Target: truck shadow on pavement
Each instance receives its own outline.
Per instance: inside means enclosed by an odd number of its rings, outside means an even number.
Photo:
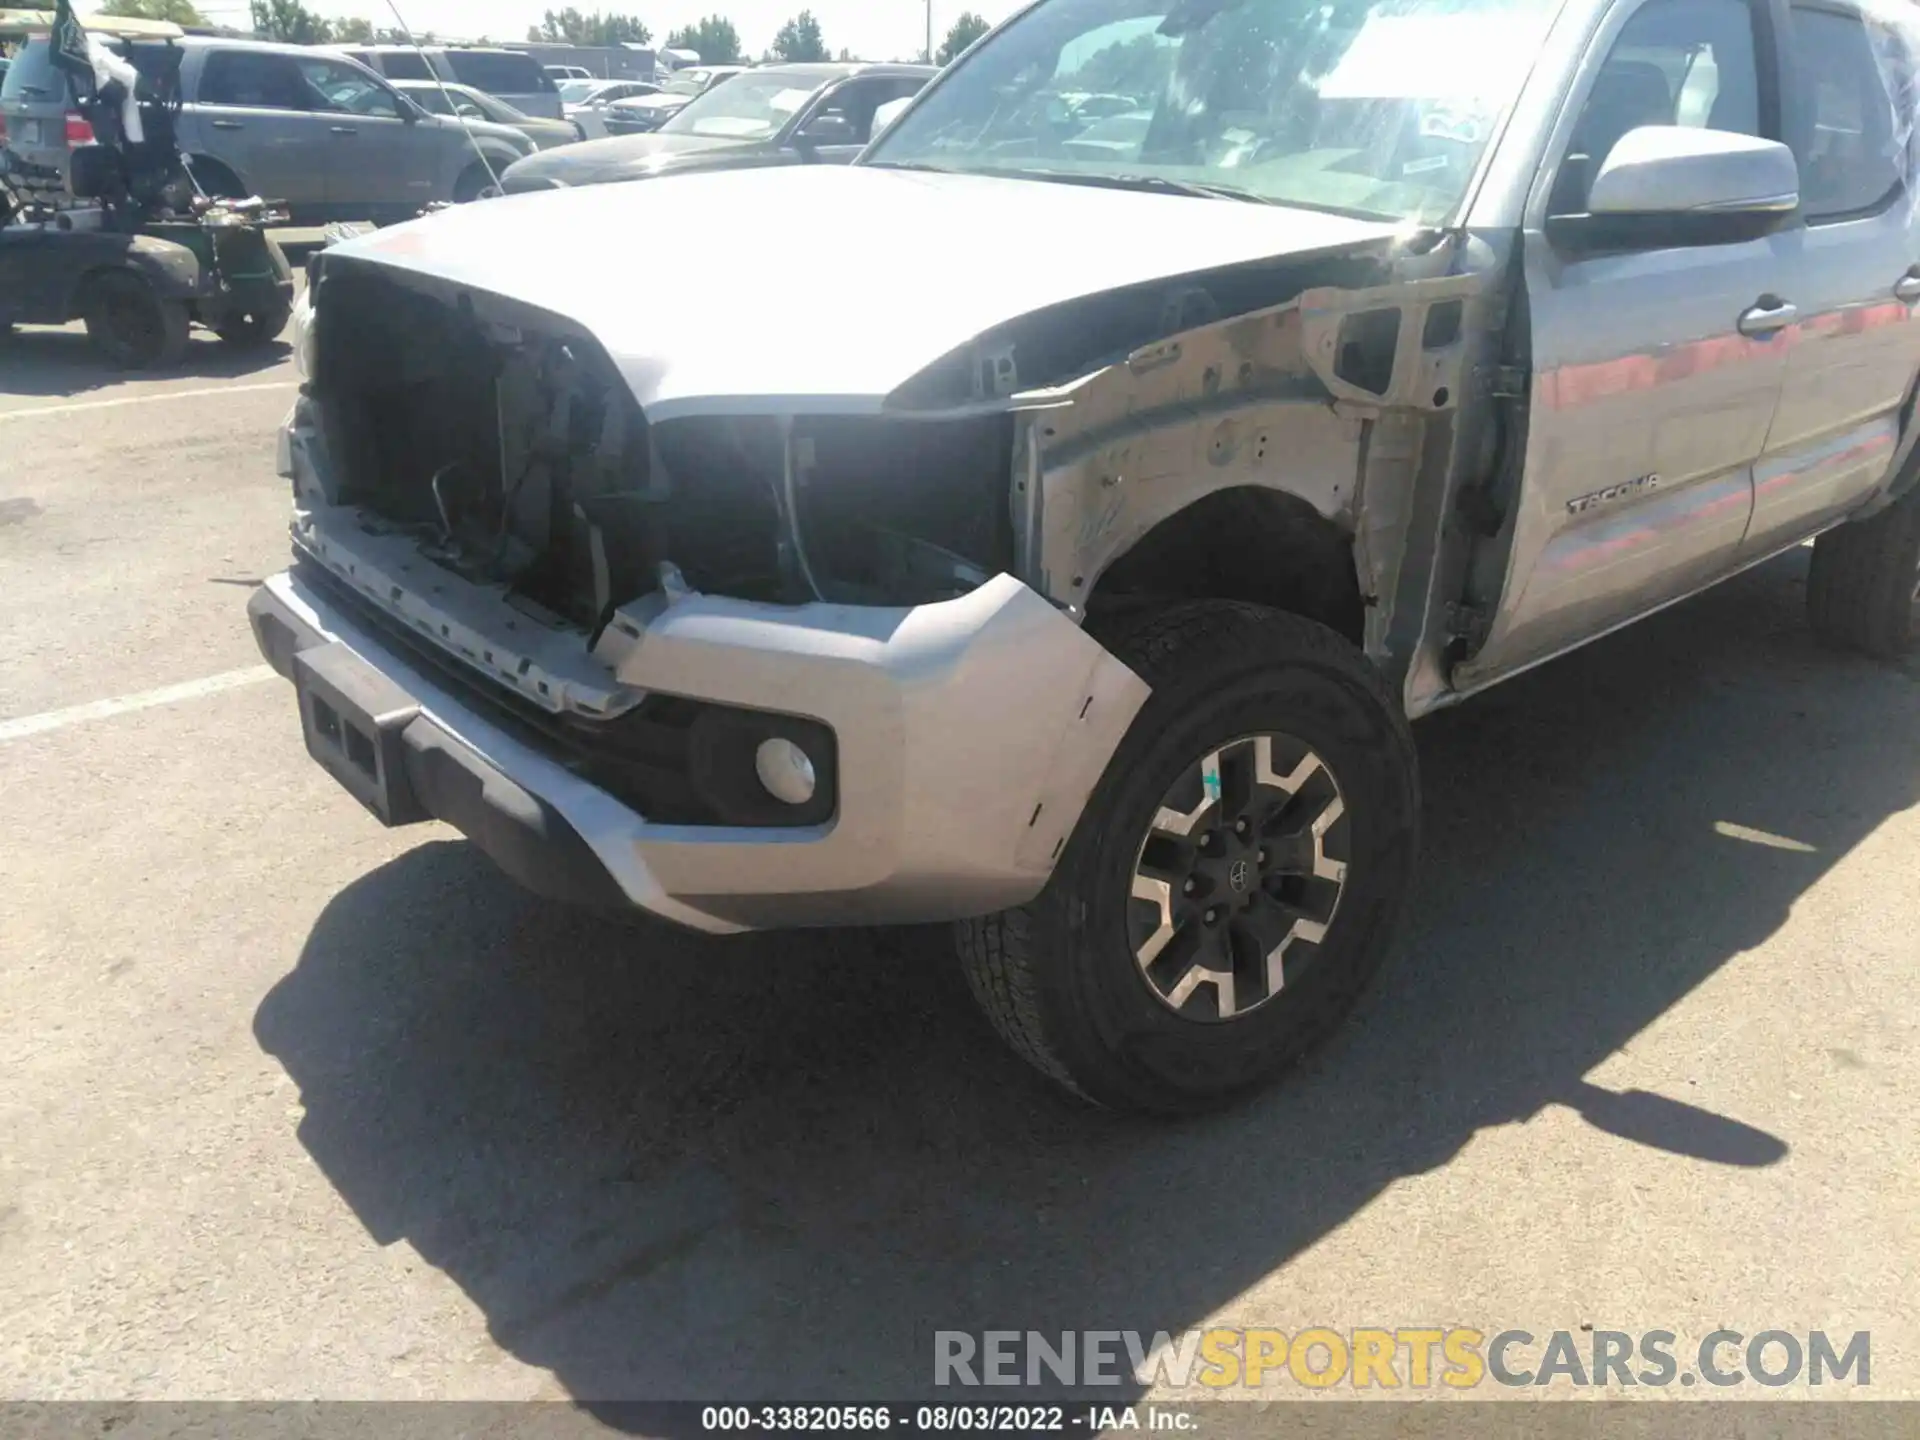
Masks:
[[[51,399],[78,399],[96,391],[110,390],[131,380],[154,381],[189,378],[217,380],[240,379],[282,366],[291,354],[291,345],[280,339],[254,348],[234,348],[205,333],[196,331],[184,361],[160,371],[122,371],[97,356],[79,327],[60,329],[22,329],[0,337],[0,395],[35,396]]]
[[[255,1034],[303,1090],[302,1143],[380,1245],[405,1239],[473,1298],[498,1343],[582,1400],[904,1397],[928,1391],[935,1329],[1180,1329],[1217,1309],[1351,1217],[1396,1180],[1446,1165],[1478,1131],[1569,1106],[1624,1143],[1656,1146],[1695,1164],[1769,1165],[1787,1154],[1780,1139],[1667,1094],[1611,1093],[1585,1075],[1730,960],[1779,928],[1798,896],[1920,790],[1913,739],[1920,692],[1904,673],[1816,652],[1802,622],[1800,554],[1418,726],[1431,817],[1422,889],[1406,941],[1353,1022],[1287,1084],[1214,1121],[1173,1126],[1090,1112],[1059,1096],[1001,1049],[971,1008],[940,931],[817,933],[713,941],[569,912],[520,895],[463,844],[428,843],[355,882],[319,918],[298,965],[259,1007]],[[1728,835],[1716,825],[1788,839],[1786,848]]]

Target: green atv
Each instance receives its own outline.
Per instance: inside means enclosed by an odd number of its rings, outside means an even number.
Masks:
[[[294,304],[294,276],[285,255],[260,222],[262,211],[234,208],[260,202],[213,202],[188,217],[150,220],[131,233],[93,225],[87,212],[60,212],[0,230],[0,332],[17,323],[58,325],[81,319],[97,352],[112,365],[138,369],[167,367],[184,358],[192,324],[199,323],[235,347],[260,347],[276,339],[286,327]]]
[[[59,209],[46,201],[46,182],[61,179],[51,171],[23,177],[24,162],[4,150],[0,173],[0,335],[18,323],[59,325],[82,319],[98,352],[111,363],[128,368],[164,367],[184,358],[192,325],[199,323],[233,346],[258,347],[277,338],[290,320],[295,290],[291,267],[265,227],[287,217],[267,201],[214,199],[201,191],[175,144],[180,50],[168,40],[131,51],[139,80],[131,103],[125,88],[70,77],[70,98],[91,125],[97,141],[70,150],[64,186],[76,205]],[[17,193],[6,183],[9,175],[23,183]],[[127,120],[130,109],[138,112],[138,130]]]

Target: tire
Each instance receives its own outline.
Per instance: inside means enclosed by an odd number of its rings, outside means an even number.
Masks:
[[[456,203],[463,204],[486,198],[491,198],[501,193],[494,175],[483,165],[476,163],[461,174],[455,184],[453,198]]]
[[[290,322],[292,307],[276,298],[257,309],[232,313],[214,329],[221,341],[234,348],[243,350],[259,348],[277,339]]]
[[[1045,1075],[1096,1105],[1177,1115],[1217,1109],[1294,1064],[1346,1016],[1389,950],[1416,870],[1420,824],[1417,756],[1400,702],[1362,654],[1332,630],[1295,616],[1233,602],[1182,603],[1102,638],[1153,690],[1109,766],[1044,892],[1026,907],[955,927],[967,984],[1004,1040]],[[1250,775],[1286,771],[1296,789],[1256,791],[1278,807],[1239,841],[1224,826]],[[1193,988],[1182,946],[1227,943],[1232,988],[1212,981]],[[1154,895],[1148,869],[1176,853],[1213,869]],[[1161,827],[1171,817],[1223,850],[1218,858]],[[1220,868],[1258,843],[1259,870],[1249,887],[1236,867]],[[1224,930],[1196,929],[1218,896]],[[1318,944],[1298,923],[1314,910]],[[1266,927],[1249,945],[1241,921]],[[1269,874],[1269,844],[1287,852]],[[1275,953],[1283,984],[1268,982]]]
[[[162,368],[176,364],[185,357],[190,335],[190,313],[185,302],[160,299],[145,279],[132,271],[114,270],[100,273],[87,286],[81,308],[90,342],[107,362],[126,369]]]
[[[1816,636],[1826,645],[1886,659],[1898,659],[1912,650],[1920,624],[1920,486],[1870,519],[1845,524],[1817,538],[1807,585],[1809,619]]]

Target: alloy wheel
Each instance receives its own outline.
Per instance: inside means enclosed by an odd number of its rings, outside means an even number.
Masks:
[[[1165,794],[1139,848],[1127,906],[1130,944],[1141,975],[1160,1002],[1186,1019],[1210,1022],[1236,1020],[1274,1001],[1316,961],[1347,885],[1351,820],[1335,773],[1309,745],[1283,733],[1265,733],[1239,738],[1204,756],[1183,772]]]

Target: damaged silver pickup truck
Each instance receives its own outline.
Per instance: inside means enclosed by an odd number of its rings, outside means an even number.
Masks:
[[[859,163],[675,179],[672,225],[649,224],[656,187],[605,186],[466,206],[326,251],[298,331],[304,388],[282,439],[297,562],[251,602],[259,646],[296,688],[309,751],[388,825],[449,821],[526,886],[573,901],[636,908],[700,930],[955,920],[968,981],[1004,1037],[1048,1075],[1102,1104],[1163,1111],[1211,1107],[1287,1065],[1347,1011],[1389,945],[1417,862],[1420,792],[1408,723],[1813,537],[1812,622],[1832,642],[1889,655],[1911,639],[1920,554],[1913,415],[1920,346],[1906,36],[1838,0],[1038,0],[946,71]],[[1134,114],[1078,118],[1062,95],[1131,96]]]

